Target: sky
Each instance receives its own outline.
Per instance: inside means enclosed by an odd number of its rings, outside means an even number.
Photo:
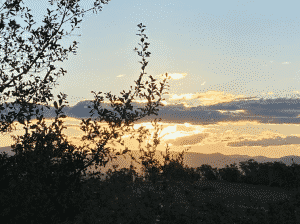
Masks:
[[[163,95],[165,108],[164,113],[168,111],[168,116],[164,116],[161,150],[165,148],[164,143],[171,143],[174,151],[191,146],[190,151],[206,153],[220,153],[228,155],[236,154],[277,158],[289,155],[299,155],[300,131],[299,124],[300,104],[299,100],[300,86],[300,44],[299,37],[300,25],[298,1],[220,1],[204,1],[154,0],[150,1],[132,0],[112,0],[97,13],[87,13],[75,34],[82,35],[67,37],[61,44],[67,48],[74,40],[79,42],[77,55],[69,54],[69,60],[54,65],[58,67],[62,67],[67,71],[66,75],[58,78],[58,86],[53,88],[54,99],[61,92],[68,95],[67,100],[70,106],[76,106],[80,101],[93,100],[94,96],[90,91],[106,93],[110,92],[118,97],[123,90],[128,91],[139,77],[141,70],[141,57],[133,50],[140,43],[137,25],[141,23],[147,27],[144,33],[148,36],[150,57],[145,58],[149,63],[145,70],[147,74],[142,81],[150,80],[147,76],[152,75],[159,83],[166,72],[170,75],[168,93]],[[31,10],[34,17],[41,20],[46,11],[44,2],[29,0],[25,2]],[[67,121],[75,143],[79,143],[78,125],[80,120],[71,118]],[[11,143],[9,137],[0,135],[2,147],[7,146]],[[86,9],[92,7],[92,1],[84,1]],[[147,128],[151,128],[150,123],[146,122]]]

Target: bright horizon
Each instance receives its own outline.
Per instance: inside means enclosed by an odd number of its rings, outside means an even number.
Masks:
[[[263,124],[259,122],[251,121],[245,122],[219,122],[218,124],[200,125],[194,125],[186,122],[182,124],[176,123],[172,123],[158,122],[157,125],[162,126],[162,130],[158,133],[161,138],[161,143],[157,146],[157,151],[165,151],[166,144],[169,144],[170,151],[180,152],[185,149],[190,148],[187,152],[197,152],[207,154],[220,153],[226,155],[247,155],[252,157],[257,156],[264,156],[270,158],[278,158],[291,155],[300,156],[297,138],[291,136],[300,136],[300,129],[298,124],[291,125],[289,124]],[[83,146],[81,139],[84,133],[79,126],[81,119],[66,117],[63,124],[68,127],[61,132],[66,135],[69,141],[77,146]],[[14,143],[12,137],[9,137],[10,134],[17,135],[24,135],[25,131],[20,124],[15,123],[17,130],[0,136],[1,140],[0,148],[8,146]],[[131,150],[138,150],[137,133],[135,139],[130,139],[130,134],[125,134],[123,137],[126,146]],[[152,143],[154,128],[150,122],[134,123],[134,129],[136,130],[142,125],[151,132],[150,143]],[[108,142],[107,146],[116,148],[117,152],[126,148],[118,143],[114,146]],[[46,125],[49,126],[54,119],[45,119]],[[109,128],[108,124],[102,122],[101,127]],[[142,142],[142,148],[146,149],[146,143],[150,141]],[[95,146],[95,144],[90,144],[90,147]],[[37,120],[32,120],[33,124]]]

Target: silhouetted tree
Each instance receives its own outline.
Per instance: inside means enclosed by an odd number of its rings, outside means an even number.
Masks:
[[[231,163],[229,167],[227,164],[225,168],[218,169],[220,170],[218,171],[222,179],[230,182],[240,182],[241,175],[236,163],[232,164]]]
[[[183,164],[183,155],[185,151],[189,150],[190,149],[186,149],[177,155],[175,159],[174,159],[172,155],[172,159],[170,159],[169,150],[169,148],[167,144],[166,151],[166,155],[163,155],[164,160],[164,164],[161,166],[162,174],[165,178],[171,180],[171,179],[178,180],[186,180],[188,176],[186,174]]]
[[[300,165],[295,163],[292,158],[292,165],[290,167],[292,175],[291,179],[289,181],[289,186],[290,188],[297,187],[297,184],[299,187],[300,179]]]
[[[259,166],[257,161],[252,160],[254,159],[250,159],[246,161],[244,161],[239,163],[242,171],[242,175],[245,176],[244,180],[242,180],[246,182],[244,183],[249,183],[254,184],[252,183],[257,183],[257,178]]]
[[[270,183],[271,168],[269,163],[261,163],[263,164],[259,164],[259,169],[257,175],[257,183],[265,186],[268,186]]]
[[[289,183],[294,182],[293,179],[297,178],[293,171],[294,170],[293,166],[289,167],[281,161],[279,162],[276,161],[274,162],[259,163],[251,159],[247,161],[240,162],[240,166],[243,172],[241,179],[246,183],[256,184],[275,187],[285,187],[294,185]]]
[[[194,182],[200,180],[201,177],[200,174],[197,173],[196,168],[190,167],[187,166],[187,165],[183,168],[184,170],[184,177],[185,177],[184,179],[188,181],[193,183]]]
[[[97,10],[101,11],[102,6],[100,4],[106,4],[111,0],[94,0],[94,7],[87,10],[81,9],[79,5],[80,0],[76,0],[48,1],[52,5],[57,1],[57,9],[51,11],[47,8],[47,14],[43,21],[44,25],[36,29],[32,27],[35,23],[33,17],[30,13],[30,9],[21,6],[22,0],[7,1],[1,6],[0,34],[1,32],[1,48],[4,55],[0,60],[1,64],[0,76],[2,81],[0,86],[1,100],[5,101],[11,96],[16,97],[12,109],[16,109],[15,105],[21,105],[21,109],[17,114],[14,110],[6,115],[1,114],[0,128],[1,132],[16,130],[12,123],[16,120],[24,125],[24,120],[29,121],[32,116],[38,115],[39,111],[32,111],[37,105],[30,103],[31,99],[35,103],[45,103],[53,99],[50,85],[57,81],[53,79],[52,74],[55,76],[63,75],[67,72],[61,68],[57,71],[53,63],[57,61],[63,61],[68,59],[68,53],[72,52],[76,54],[77,43],[75,40],[70,48],[64,48],[57,42],[63,37],[71,34],[78,26],[82,20],[77,19],[90,10],[97,13]],[[26,74],[32,77],[46,68],[48,70],[44,78],[36,76],[34,82],[29,81],[25,84],[22,80]],[[17,17],[20,13],[22,19],[25,15],[25,22],[29,25],[24,28],[11,17]],[[65,23],[70,23],[72,28],[69,33],[65,32],[62,28]],[[23,39],[22,35],[26,31],[32,34],[29,38]],[[3,103],[0,106],[0,111],[4,110]],[[58,15],[60,15],[61,21],[59,21]],[[12,86],[16,90],[10,90]],[[8,74],[13,75],[10,79]],[[28,116],[23,115],[28,112]],[[20,57],[19,61],[16,56]]]
[[[81,192],[80,181],[82,173],[86,174],[86,169],[93,165],[97,168],[98,165],[103,166],[110,160],[117,157],[110,157],[110,148],[105,146],[109,140],[117,139],[120,144],[124,145],[124,140],[120,141],[125,131],[129,132],[133,122],[143,117],[156,113],[160,105],[161,97],[167,77],[160,83],[161,87],[157,89],[154,78],[150,75],[151,81],[144,84],[141,80],[148,62],[145,61],[145,57],[149,57],[150,52],[145,52],[149,44],[143,41],[148,38],[144,33],[145,27],[139,23],[142,51],[137,53],[142,57],[142,72],[136,83],[135,92],[131,95],[131,90],[127,93],[122,91],[123,98],[117,98],[109,93],[106,94],[110,101],[115,113],[106,109],[99,109],[103,97],[91,91],[96,95],[91,113],[97,112],[100,118],[100,122],[104,120],[109,123],[110,131],[100,131],[101,127],[97,125],[97,120],[90,124],[91,118],[81,120],[81,129],[87,134],[82,137],[83,141],[88,140],[89,144],[80,147],[70,144],[61,133],[62,129],[67,127],[62,126],[63,121],[58,119],[67,117],[62,113],[63,102],[67,98],[65,94],[58,95],[59,103],[54,101],[56,115],[55,120],[49,128],[45,125],[43,114],[39,115],[39,109],[33,110],[39,102],[44,103],[53,99],[48,83],[53,83],[52,73],[56,68],[51,64],[57,60],[62,61],[66,58],[68,50],[59,47],[58,41],[65,34],[60,30],[64,22],[71,20],[72,28],[71,32],[75,29],[78,23],[77,17],[87,11],[81,11],[77,0],[63,1],[57,2],[57,6],[62,18],[61,23],[54,23],[58,16],[48,9],[48,15],[44,20],[45,26],[35,30],[31,28],[34,22],[28,8],[25,16],[29,25],[26,29],[33,34],[28,40],[33,43],[33,47],[29,46],[17,33],[21,25],[11,22],[6,26],[3,12],[1,16],[1,28],[6,27],[11,36],[5,37],[5,32],[0,32],[3,37],[6,53],[1,63],[2,64],[1,75],[2,82],[0,86],[1,100],[6,101],[10,95],[18,97],[12,105],[20,105],[20,111],[16,114],[14,110],[6,116],[1,115],[1,132],[11,132],[12,123],[16,120],[24,125],[25,135],[17,138],[13,136],[16,143],[11,146],[16,154],[9,159],[6,154],[1,157],[1,169],[0,173],[9,170],[1,179],[10,181],[10,188],[1,192],[1,214],[3,218],[14,217],[14,221],[29,220],[33,222],[51,223],[75,218],[69,216],[80,211]],[[40,77],[36,77],[34,82],[26,83],[30,88],[24,91],[25,84],[21,82],[23,75],[31,73],[38,73],[41,67],[49,69],[43,80],[39,83]],[[133,109],[131,103],[135,96],[144,97],[149,101],[145,108],[139,108],[142,112],[127,112]],[[7,16],[16,14],[12,11],[24,11],[26,7],[20,8],[21,1],[16,1],[12,4],[5,3],[3,8],[8,10]],[[13,57],[18,52],[23,53],[22,58],[27,56],[27,60],[23,65]],[[13,75],[10,80],[5,73],[4,64],[9,66]],[[8,48],[12,45],[9,41],[20,45],[16,52]],[[31,125],[31,118],[35,115],[38,120],[36,124]],[[100,8],[100,1],[95,1],[93,9]],[[73,47],[69,47],[69,52],[74,52],[77,43],[74,41]],[[91,142],[97,143],[95,149],[88,148]],[[140,137],[144,137],[144,127],[139,129]],[[148,83],[147,94],[140,92]],[[123,155],[130,151],[127,146],[123,151]],[[61,68],[56,77],[60,72],[64,75],[66,71]],[[6,91],[11,87],[15,87],[14,91]],[[155,139],[154,145],[159,144],[159,140]],[[160,96],[156,102],[154,95]],[[31,129],[35,129],[31,134],[27,131]],[[109,2],[101,0],[101,4]],[[46,50],[52,52],[46,55]],[[4,109],[1,103],[0,111]],[[95,175],[99,172],[94,172],[90,175]],[[70,13],[74,14],[68,19]],[[26,199],[20,200],[24,195]],[[95,138],[101,139],[95,142]],[[15,83],[19,81],[19,86]],[[91,152],[90,157],[87,152]],[[5,207],[11,205],[9,209]],[[56,220],[51,220],[54,216]]]
[[[284,163],[280,161],[281,162],[274,161],[276,162],[270,163],[270,162],[266,164],[269,166],[269,173],[268,171],[269,177],[269,186],[272,186],[281,187],[287,184],[292,176],[290,172],[288,167]],[[259,165],[259,169],[260,171],[261,164]]]
[[[219,179],[219,175],[217,169],[218,168],[212,168],[211,165],[206,164],[202,164],[201,166],[196,169],[199,170],[201,172],[201,176],[202,176],[207,180],[217,180]]]

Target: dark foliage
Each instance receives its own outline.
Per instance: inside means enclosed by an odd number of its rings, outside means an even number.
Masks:
[[[229,182],[241,182],[241,175],[236,164],[234,162],[233,166],[231,163],[230,168],[227,164],[226,167],[226,168],[219,169],[219,171],[218,171],[220,175],[222,180],[225,180]]]

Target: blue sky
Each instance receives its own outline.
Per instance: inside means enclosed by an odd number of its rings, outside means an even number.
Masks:
[[[182,112],[194,107],[202,110],[203,119],[195,124],[190,114],[185,116],[181,125],[170,124],[166,125],[173,137],[166,137],[164,142],[169,142],[176,146],[193,146],[192,150],[208,153],[220,152],[225,154],[262,155],[269,157],[277,157],[289,155],[300,155],[297,143],[300,138],[299,119],[288,125],[286,120],[270,123],[269,119],[247,122],[237,119],[233,122],[228,114],[245,114],[256,117],[273,116],[279,119],[286,116],[290,118],[297,117],[298,101],[289,107],[277,104],[279,100],[299,99],[300,90],[300,36],[299,1],[217,1],[141,0],[112,0],[96,14],[90,12],[84,17],[79,30],[73,33],[81,36],[70,36],[60,43],[67,47],[75,40],[79,42],[77,56],[69,54],[69,60],[54,65],[62,67],[69,72],[58,79],[58,85],[53,89],[54,97],[61,92],[67,94],[69,105],[73,106],[80,101],[94,99],[92,91],[105,93],[110,92],[118,97],[123,90],[128,91],[141,72],[141,59],[133,49],[139,47],[138,24],[146,25],[145,33],[148,37],[150,57],[145,59],[150,62],[146,68],[147,74],[143,80],[150,80],[146,77],[151,75],[161,81],[161,75],[166,73],[170,75],[168,95],[164,95],[166,105],[173,109],[180,103],[183,107]],[[32,14],[41,20],[46,11],[46,5],[32,0],[27,3],[32,10]],[[216,120],[205,127],[200,123],[207,118]],[[92,7],[92,1],[85,1],[86,9]],[[214,114],[226,117],[210,118]],[[251,99],[261,103],[256,104],[250,103]],[[272,104],[265,99],[273,99]],[[181,123],[178,115],[177,123]]]
[[[151,75],[156,78],[167,72],[173,79],[169,80],[170,87],[169,91],[170,95],[163,95],[168,103],[173,103],[181,97],[190,106],[204,105],[243,97],[270,98],[285,97],[289,98],[298,96],[300,80],[299,28],[300,24],[297,8],[297,1],[230,1],[192,1],[184,2],[176,0],[155,0],[149,1],[131,0],[127,1],[113,0],[103,6],[102,11],[97,13],[87,13],[82,22],[79,29],[74,32],[82,37],[70,36],[60,43],[68,47],[73,40],[79,41],[77,56],[69,54],[69,60],[55,65],[61,66],[69,72],[65,76],[59,77],[59,86],[55,87],[55,96],[60,92],[67,93],[69,102],[71,106],[81,100],[94,99],[91,91],[110,92],[118,96],[122,90],[128,91],[138,78],[141,70],[140,57],[133,50],[140,43],[137,24],[142,23],[147,26],[145,32],[148,37],[150,57],[145,59],[150,62],[146,68],[147,75]],[[34,15],[40,21],[46,10],[45,4],[28,1]],[[81,5],[86,9],[91,7],[93,1],[85,1]]]

